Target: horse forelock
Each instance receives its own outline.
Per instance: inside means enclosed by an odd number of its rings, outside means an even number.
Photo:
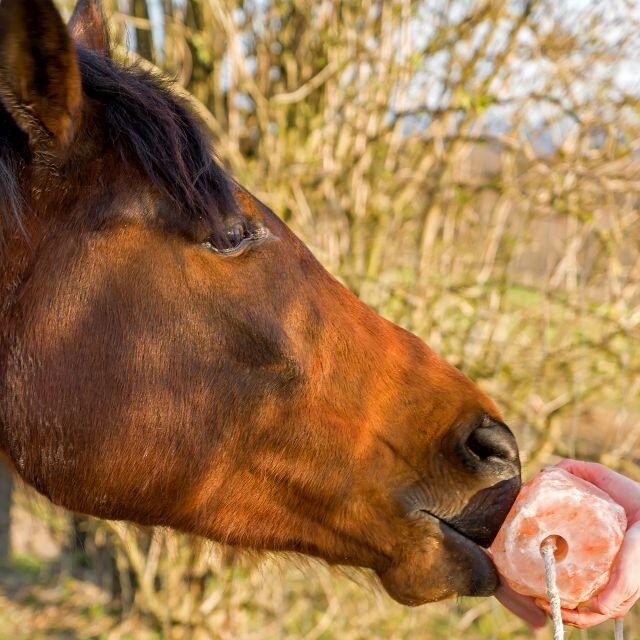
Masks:
[[[188,104],[172,92],[170,82],[135,65],[124,66],[79,45],[77,51],[84,94],[92,108],[99,110],[99,117],[84,120],[88,130],[80,130],[73,144],[80,146],[84,141],[101,138],[106,146],[99,153],[111,152],[119,167],[113,166],[113,172],[134,170],[144,174],[150,183],[171,205],[171,210],[178,222],[208,226],[213,233],[221,232],[223,220],[236,206],[232,191],[232,181],[216,159],[210,140]],[[0,103],[0,246],[4,243],[6,235],[23,226],[24,211],[20,180],[21,170],[34,159],[29,150],[27,138]],[[73,162],[74,155],[82,156],[82,149],[71,149],[68,154],[69,162]],[[103,129],[96,133],[89,128],[97,124]],[[68,191],[79,185],[67,184],[62,189]],[[102,180],[108,182],[114,176],[104,175]],[[134,184],[132,190],[139,190],[140,184]],[[71,172],[75,179],[82,172]]]

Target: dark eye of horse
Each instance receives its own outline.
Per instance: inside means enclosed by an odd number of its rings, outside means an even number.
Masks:
[[[267,229],[262,225],[254,228],[250,228],[243,222],[235,222],[227,227],[224,238],[219,238],[212,236],[208,238],[203,242],[203,246],[208,250],[219,254],[228,255],[236,255],[243,252],[254,243],[259,240],[265,239],[269,233]]]
[[[244,239],[250,237],[243,223],[236,223],[226,230],[226,235],[227,239],[231,247],[235,247],[241,243]]]

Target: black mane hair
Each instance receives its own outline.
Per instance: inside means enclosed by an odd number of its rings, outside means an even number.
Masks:
[[[24,158],[27,154],[27,136],[19,129],[1,103],[0,106],[0,250],[4,244],[4,232],[11,232],[16,229],[23,229],[23,224],[21,219],[22,205],[22,197],[19,184],[19,174],[25,162]]]
[[[125,67],[100,54],[78,46],[77,53],[84,94],[101,105],[106,144],[115,150],[124,165],[134,165],[143,170],[157,190],[169,200],[179,215],[186,216],[188,222],[208,224],[213,232],[222,237],[223,219],[236,208],[231,189],[231,180],[216,160],[208,137],[189,105],[171,91],[171,83],[135,65]],[[21,226],[20,213],[22,209],[18,173],[29,159],[26,135],[15,124],[6,110],[0,104],[0,243],[3,228]]]

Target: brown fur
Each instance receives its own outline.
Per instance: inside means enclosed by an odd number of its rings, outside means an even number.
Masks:
[[[0,115],[0,133],[15,141],[15,169],[21,197],[10,199],[21,224],[4,224],[5,245],[0,274],[0,447],[25,480],[57,504],[78,512],[151,525],[164,525],[244,548],[303,552],[334,563],[374,568],[392,597],[413,605],[454,595],[492,593],[497,576],[485,554],[472,540],[488,545],[509,508],[520,485],[516,446],[493,403],[470,380],[431,351],[421,340],[378,316],[324,270],[300,240],[267,208],[225,176],[210,157],[204,159],[206,145],[186,109],[153,79],[119,69],[61,36],[59,17],[49,0],[4,0],[0,5],[0,28],[11,23],[18,31],[0,38],[0,83],[12,91],[1,99],[13,125]],[[224,228],[236,220],[268,228],[271,236],[237,257],[205,249],[204,239],[224,244]],[[105,29],[99,9],[77,9],[72,32],[103,55]],[[138,109],[136,91],[154,98],[148,109],[162,110],[152,124],[120,116]],[[9,61],[29,78],[44,74],[45,80],[27,85],[30,118],[20,117],[26,101]],[[170,156],[158,160],[149,126],[162,126]],[[116,82],[133,91],[127,105],[111,103],[110,88]],[[44,35],[46,46],[22,49],[33,25]],[[41,94],[38,87],[56,84],[54,93]],[[36,134],[43,124],[47,140]]]

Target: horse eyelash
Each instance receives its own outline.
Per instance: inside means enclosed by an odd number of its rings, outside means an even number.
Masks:
[[[260,226],[252,231],[243,241],[236,246],[222,249],[215,246],[213,243],[211,238],[206,239],[202,244],[206,249],[220,255],[232,255],[241,251],[252,245],[269,237],[270,232],[266,226]]]

